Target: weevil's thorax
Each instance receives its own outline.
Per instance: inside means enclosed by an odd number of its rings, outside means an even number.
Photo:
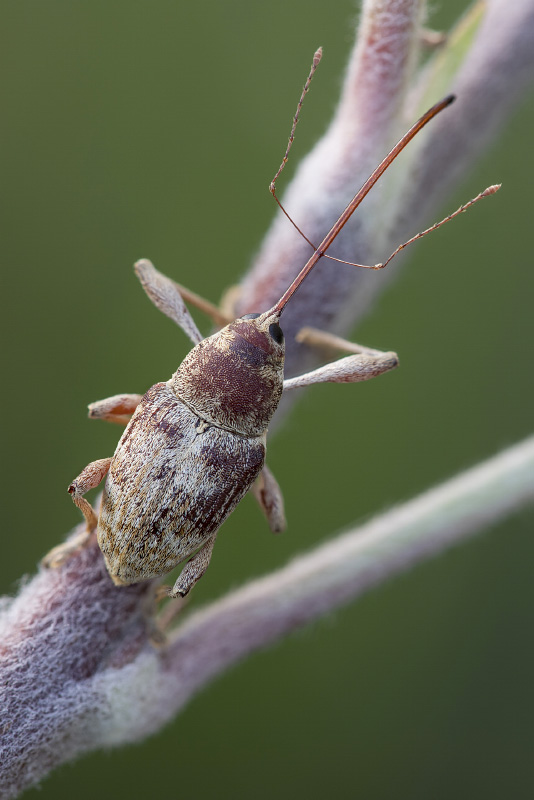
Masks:
[[[283,386],[283,373],[285,349],[283,335],[278,323],[279,315],[267,312],[260,315],[250,315],[236,320],[215,334],[203,340],[191,350],[169,382],[170,387],[177,397],[187,404],[192,411],[210,424],[247,436],[258,436],[265,432],[279,402]]]

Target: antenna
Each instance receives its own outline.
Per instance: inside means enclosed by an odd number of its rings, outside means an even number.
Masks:
[[[309,89],[311,81],[322,57],[322,48],[318,48],[314,55],[312,66],[299,100],[285,154],[279,168],[270,184],[270,191],[282,211],[295,228],[314,250],[313,254],[278,302],[269,312],[280,315],[288,302],[303,281],[322,257],[360,268],[377,270],[385,268],[397,254],[409,245],[458,216],[481,199],[496,193],[501,185],[492,185],[443,219],[399,245],[385,262],[373,265],[358,264],[329,256],[326,252],[356,209],[389,166],[406,146],[426,124],[455,100],[455,96],[451,94],[430,108],[404,135],[373,172],[353,198],[317,248],[296,224],[285,209],[276,195],[275,184],[287,162],[305,96]]]

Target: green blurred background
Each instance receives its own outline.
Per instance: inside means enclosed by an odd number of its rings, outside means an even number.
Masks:
[[[137,392],[170,375],[188,349],[186,338],[149,304],[133,275],[131,264],[144,255],[185,285],[214,300],[245,270],[275,211],[267,187],[283,153],[294,108],[314,49],[322,43],[326,53],[299,127],[294,165],[324,130],[335,103],[353,35],[356,6],[352,0],[331,4],[289,0],[188,3],[132,0],[34,3],[21,0],[2,5],[2,215],[4,262],[2,285],[3,543],[1,590],[7,593],[80,518],[64,489],[87,462],[113,453],[120,429],[86,420],[86,403],[122,391]],[[460,548],[417,569],[231,671],[196,698],[166,730],[142,745],[89,757],[57,771],[43,785],[39,798],[162,795],[207,798],[491,798],[534,796],[533,751],[532,514],[521,513]],[[354,387],[326,386],[311,390],[270,447],[270,464],[285,491],[290,528],[282,537],[272,537],[249,497],[225,526],[208,574],[194,591],[194,607],[278,565],[351,523],[407,498],[532,432],[532,132],[534,103],[531,95],[445,207],[450,210],[492,182],[503,181],[501,193],[413,249],[402,275],[358,331],[360,341],[400,353],[403,368],[380,380]],[[434,10],[431,26],[446,29],[466,4],[450,0]],[[343,417],[343,430],[330,423]]]

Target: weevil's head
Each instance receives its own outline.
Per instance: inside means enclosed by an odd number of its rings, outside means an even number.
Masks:
[[[191,350],[169,382],[174,393],[189,406],[192,411],[210,424],[227,429],[246,436],[257,436],[265,432],[279,402],[282,391],[285,347],[283,334],[279,324],[280,313],[272,310],[261,314],[249,314],[236,320],[213,335],[203,340]]]

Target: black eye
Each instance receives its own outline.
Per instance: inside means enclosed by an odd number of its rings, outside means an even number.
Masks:
[[[261,315],[258,313],[249,313],[251,314],[247,314],[241,317],[241,319],[245,320],[250,319],[255,319],[259,317]]]
[[[284,342],[284,336],[281,328],[278,323],[272,323],[269,327],[269,332],[271,336],[276,343],[280,345]]]

